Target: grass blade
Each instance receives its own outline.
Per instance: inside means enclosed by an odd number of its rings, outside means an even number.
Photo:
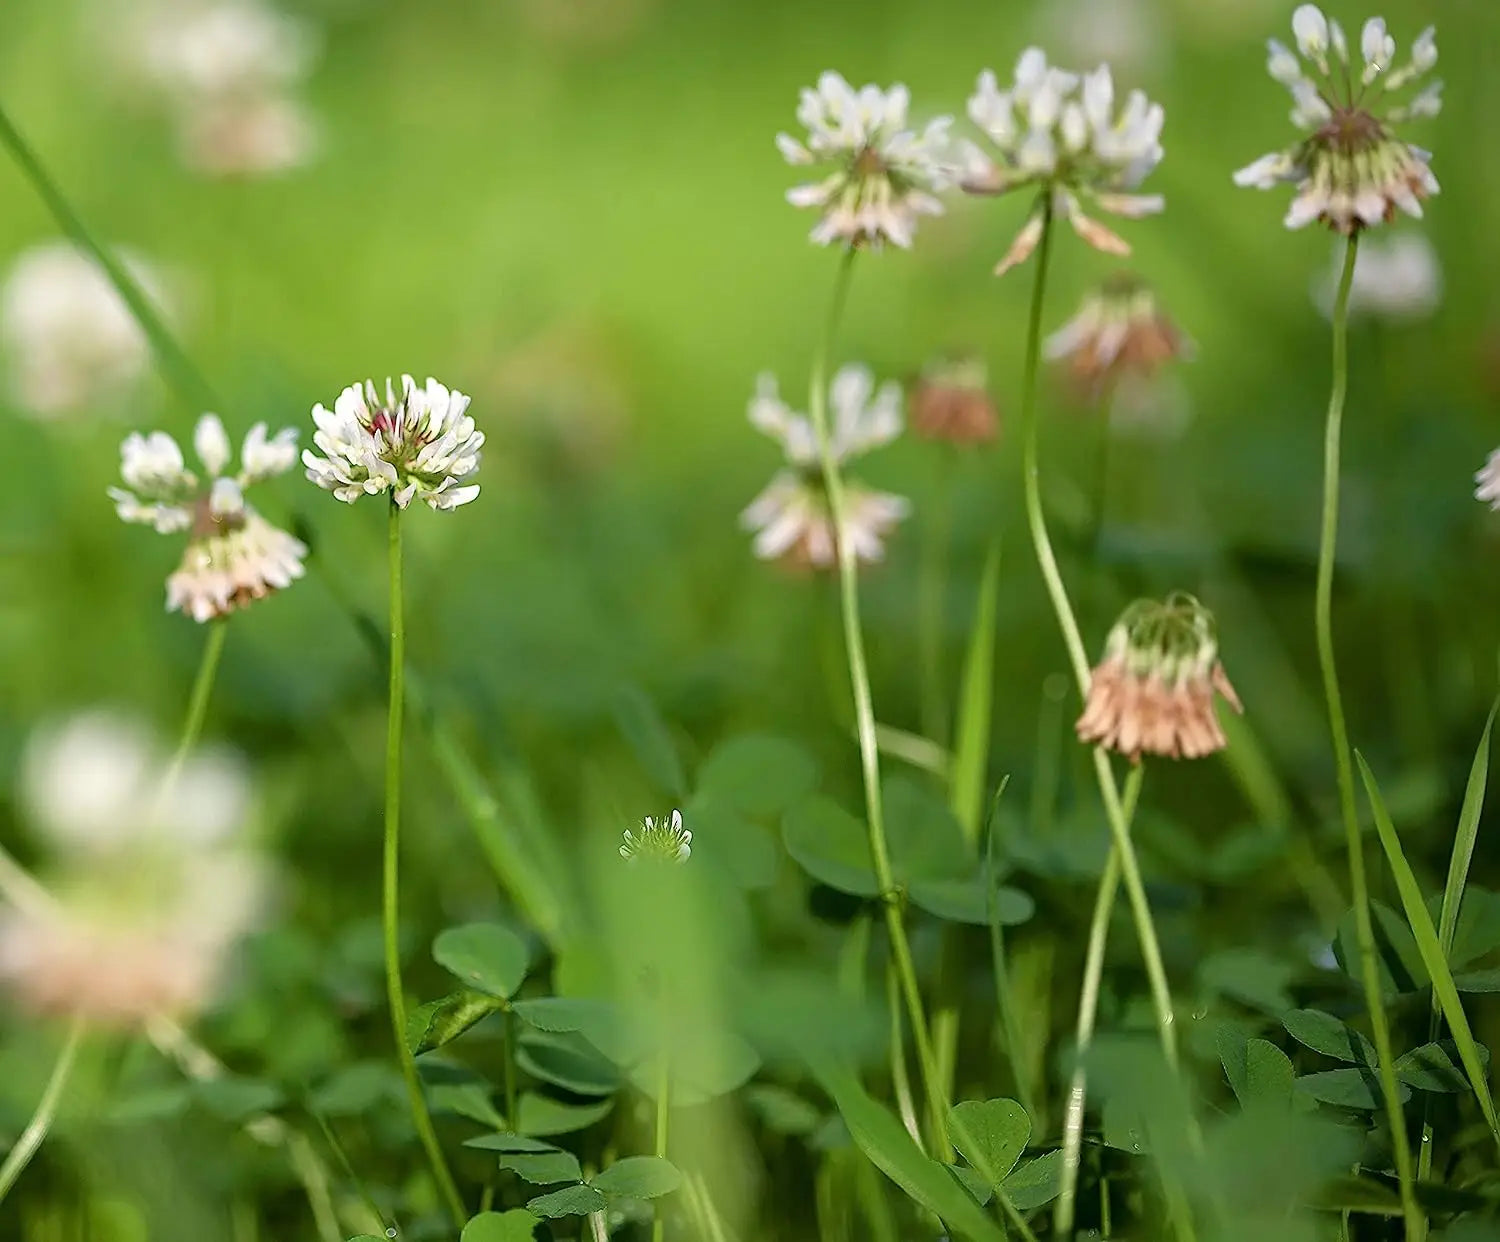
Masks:
[[[968,840],[977,844],[982,824],[986,768],[990,743],[994,670],[994,649],[1000,561],[1000,542],[998,537],[989,545],[961,682],[954,754],[949,791],[950,805]]]
[[[1434,992],[1451,1031],[1462,1063],[1496,1144],[1500,1148],[1500,1123],[1479,1053],[1435,927],[1424,903],[1419,885],[1404,855],[1399,839],[1369,766],[1357,750],[1355,755],[1372,810],[1377,830],[1391,868],[1408,922],[1432,981]]]
[[[1463,893],[1474,848],[1487,785],[1487,773],[1492,731],[1500,700],[1490,710],[1472,765],[1457,828],[1442,902],[1438,932],[1443,958],[1446,963],[1451,951]]]

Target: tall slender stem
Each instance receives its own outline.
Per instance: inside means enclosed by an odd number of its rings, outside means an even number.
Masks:
[[[1347,240],[1342,272],[1332,316],[1332,384],[1325,427],[1323,499],[1315,600],[1315,622],[1318,654],[1333,744],[1340,808],[1345,833],[1362,984],[1377,1055],[1382,1096],[1391,1135],[1407,1238],[1412,1241],[1422,1234],[1423,1216],[1415,1198],[1413,1159],[1394,1068],[1394,1056],[1378,970],[1349,739],[1336,666],[1332,632],[1332,590],[1338,528],[1341,428],[1347,385],[1347,327],[1349,295],[1357,259],[1358,233]]]
[[[4,109],[0,107],[0,141],[41,198],[65,234],[70,237],[99,264],[146,335],[166,375],[187,405],[214,409],[218,404],[211,386],[179,344],[142,288],[95,237],[52,179],[37,154],[24,139]]]
[[[388,526],[390,627],[388,724],[385,783],[385,816],[383,861],[382,914],[386,983],[394,1036],[415,1126],[442,1194],[457,1225],[467,1220],[461,1197],[442,1153],[426,1104],[414,1057],[407,1040],[407,1018],[401,974],[398,935],[399,901],[399,835],[400,823],[402,736],[404,696],[404,612],[402,574],[401,510],[391,501]]]
[[[1049,593],[1081,697],[1086,697],[1089,681],[1089,666],[1079,629],[1051,544],[1041,503],[1036,402],[1042,312],[1054,221],[1050,191],[1044,191],[1040,206],[1044,224],[1038,248],[1025,355],[1021,415],[1023,443],[1023,475],[1025,507],[1036,556]],[[1160,1042],[1169,1065],[1176,1069],[1178,1058],[1171,998],[1154,924],[1116,780],[1107,753],[1101,748],[1093,749],[1094,768],[1120,864],[1153,999]]]
[[[665,1041],[659,1057],[656,1107],[654,1153],[657,1159],[667,1159],[671,1098],[671,1085],[670,1062]],[[665,1230],[665,1219],[662,1201],[658,1198],[654,1205],[652,1232],[652,1242],[663,1242]]]
[[[41,1145],[49,1131],[56,1114],[63,1092],[75,1063],[85,1028],[81,1019],[75,1018],[68,1030],[63,1045],[35,1112],[0,1168],[0,1200],[4,1199]]]
[[[226,618],[220,617],[209,623],[207,636],[193,685],[183,729],[173,761],[171,770],[175,773],[186,759],[201,735],[227,634],[228,624]]]
[[[911,1027],[938,1154],[945,1158],[950,1152],[946,1131],[948,1104],[944,1095],[888,851],[884,825],[875,719],[859,609],[857,564],[846,526],[843,484],[831,440],[827,410],[829,353],[845,304],[856,250],[849,248],[842,255],[825,325],[812,362],[809,412],[819,446],[822,473],[835,538],[843,628],[854,703],[866,807],[868,843],[880,891],[893,959]]]
[[[1083,1061],[1094,1031],[1110,920],[1120,880],[1119,852],[1112,847],[1099,881],[1089,931],[1075,1036],[1077,1063],[1074,1069],[1064,1111],[1061,1191],[1054,1210],[1054,1235],[1059,1238],[1070,1238],[1073,1227],[1076,1191],[1080,1165],[1087,1082]],[[1124,808],[1127,822],[1132,821],[1144,773],[1144,767],[1138,764],[1129,772],[1124,793]]]
[[[953,507],[951,493],[953,457],[950,445],[938,444],[931,506],[923,534],[918,594],[918,633],[921,725],[923,734],[940,745],[947,745],[949,728],[943,683],[943,663],[949,547],[952,528]]]

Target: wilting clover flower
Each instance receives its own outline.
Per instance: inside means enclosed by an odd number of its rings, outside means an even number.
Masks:
[[[810,234],[816,244],[878,245],[887,240],[900,247],[910,247],[919,216],[941,214],[943,207],[936,195],[952,184],[954,172],[949,155],[949,116],[932,120],[919,132],[908,127],[909,91],[900,83],[885,91],[873,84],[855,90],[840,74],[830,71],[820,76],[816,89],[803,89],[796,117],[809,131],[805,142],[779,133],[775,142],[789,164],[816,168],[825,174],[821,180],[793,187],[786,195],[792,206],[820,209],[821,218]]]
[[[420,389],[410,375],[403,375],[399,398],[388,378],[383,401],[371,380],[344,388],[331,411],[319,402],[312,414],[317,430],[313,439],[323,458],[306,449],[301,456],[310,480],[346,502],[389,490],[394,503],[404,510],[415,496],[435,510],[451,510],[476,498],[480,486],[465,483],[476,474],[485,437],[468,414],[469,397],[430,378]]]
[[[1220,695],[1238,712],[1241,704],[1219,661],[1213,616],[1193,597],[1179,592],[1162,601],[1142,600],[1130,606],[1109,633],[1103,658],[1093,671],[1083,713],[1075,725],[1080,741],[1099,744],[1137,761],[1142,753],[1175,758],[1197,758],[1222,749],[1227,743],[1215,712],[1214,695]]]
[[[684,862],[690,857],[693,832],[683,828],[681,813],[675,809],[668,820],[646,816],[639,831],[625,829],[619,851],[622,858],[629,860],[644,858],[665,861]]]
[[[978,357],[964,356],[936,359],[927,366],[912,386],[909,395],[910,421],[913,432],[920,437],[960,445],[974,445],[994,440],[998,430],[998,413],[988,390],[987,369]]]
[[[1303,4],[1292,17],[1297,52],[1272,39],[1269,43],[1268,73],[1290,91],[1293,99],[1292,124],[1309,135],[1287,149],[1263,156],[1233,175],[1236,185],[1264,189],[1295,182],[1298,190],[1284,222],[1294,230],[1319,219],[1345,236],[1393,219],[1397,207],[1414,217],[1422,217],[1421,200],[1440,191],[1429,166],[1430,154],[1396,137],[1396,127],[1410,120],[1437,116],[1441,106],[1441,81],[1433,81],[1398,105],[1394,98],[1429,74],[1439,58],[1432,26],[1418,35],[1405,62],[1396,66],[1397,48],[1381,17],[1370,18],[1362,27],[1359,51],[1363,66],[1352,64],[1348,42],[1340,25],[1312,4]]]
[[[121,520],[150,525],[163,534],[186,530],[190,537],[182,562],[167,582],[167,606],[205,623],[283,588],[302,576],[306,545],[269,523],[245,502],[244,490],[253,484],[288,471],[296,462],[296,431],[288,427],[269,438],[264,422],[252,427],[242,444],[239,472],[228,474],[234,450],[218,416],[205,413],[196,424],[194,446],[207,478],[188,469],[177,441],[166,432],[132,433],[121,445],[121,474],[126,487],[108,489]]]
[[[1076,315],[1043,344],[1046,358],[1063,364],[1080,388],[1095,396],[1126,374],[1150,378],[1167,362],[1189,355],[1192,345],[1160,305],[1152,287],[1137,277],[1124,273],[1115,275],[1087,295]]]
[[[1161,134],[1165,111],[1138,90],[1132,91],[1121,108],[1116,108],[1114,82],[1107,64],[1082,75],[1050,66],[1043,50],[1034,47],[1022,52],[1012,84],[1002,91],[992,70],[984,70],[968,103],[968,116],[987,138],[989,151],[969,145],[963,187],[971,193],[1002,194],[1031,185],[1050,192],[1050,210],[1067,218],[1082,239],[1106,253],[1129,254],[1129,243],[1084,213],[1081,198],[1106,211],[1133,219],[1162,211],[1163,197],[1132,193],[1162,159]],[[1040,241],[1046,218],[1040,208],[1028,220],[997,267],[997,276],[1027,259]]]
[[[262,903],[266,875],[261,860],[243,841],[249,790],[241,765],[229,757],[200,751],[170,765],[143,727],[107,712],[89,712],[36,735],[25,754],[20,786],[29,821],[52,850],[46,885],[9,892],[0,913],[0,979],[27,1009],[39,1015],[64,1015],[105,1026],[137,1027],[154,1016],[187,1016],[202,1008],[211,997],[229,951],[254,922]]]
[[[783,559],[795,565],[825,569],[837,564],[837,540],[822,472],[818,440],[809,417],[793,412],[779,396],[775,378],[763,374],[747,411],[752,424],[782,445],[788,464],[741,514],[741,526],[755,532],[754,553],[762,559]],[[870,370],[854,363],[841,368],[831,380],[829,401],[833,417],[829,449],[837,464],[895,439],[902,427],[900,386],[891,381],[876,389]],[[843,490],[845,537],[856,560],[874,562],[883,558],[883,539],[910,510],[905,498],[868,489],[845,478]]]
[[[1421,232],[1407,232],[1383,238],[1375,237],[1361,241],[1348,299],[1348,312],[1351,317],[1361,316],[1394,322],[1418,320],[1433,314],[1441,300],[1443,280],[1441,267],[1431,243]],[[1314,285],[1314,302],[1326,317],[1332,313],[1344,261],[1341,245],[1335,247],[1330,266]]]

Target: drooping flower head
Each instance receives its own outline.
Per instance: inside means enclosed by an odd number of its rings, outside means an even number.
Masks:
[[[885,91],[873,84],[855,90],[840,74],[830,71],[821,75],[816,88],[803,89],[796,117],[809,133],[803,142],[782,132],[775,142],[789,165],[814,167],[824,174],[821,180],[793,187],[786,195],[792,206],[818,209],[822,215],[810,234],[814,243],[878,246],[887,241],[904,248],[911,245],[919,216],[942,214],[942,205],[936,194],[952,185],[954,170],[949,154],[949,117],[938,117],[919,132],[908,125],[909,91],[900,83]]]
[[[1127,242],[1083,212],[1082,199],[1107,212],[1131,218],[1157,213],[1165,207],[1162,196],[1133,193],[1162,159],[1161,134],[1165,111],[1135,89],[1117,109],[1113,79],[1107,64],[1083,75],[1049,65],[1044,51],[1033,46],[1021,54],[1012,83],[1002,90],[992,69],[983,71],[968,104],[969,117],[988,140],[984,149],[969,145],[963,187],[971,193],[1002,194],[1032,185],[1050,194],[1050,211],[1067,218],[1082,239],[1104,252],[1125,256],[1131,251]],[[1045,215],[1040,209],[1031,216],[996,269],[999,276],[1030,256],[1041,238]]]
[[[1500,447],[1489,454],[1485,464],[1474,476],[1476,485],[1475,498],[1490,505],[1492,510],[1500,512]]]
[[[193,444],[206,477],[201,478],[186,466],[183,453],[173,436],[161,431],[127,436],[121,447],[121,474],[126,487],[108,489],[121,520],[153,526],[160,534],[189,531],[188,545],[179,568],[167,580],[167,606],[205,623],[286,587],[302,576],[306,545],[263,519],[245,500],[245,490],[257,482],[287,472],[296,462],[296,430],[287,428],[268,438],[266,423],[255,424],[243,440],[238,472],[228,474],[234,451],[220,418],[205,413],[197,422]]]
[[[658,819],[651,816],[644,817],[640,830],[625,829],[619,851],[621,857],[629,861],[641,858],[684,863],[691,855],[692,832],[683,827],[681,813],[675,809],[669,818]]]
[[[837,564],[837,542],[813,424],[807,416],[792,411],[779,395],[775,378],[762,374],[748,410],[750,423],[782,445],[788,465],[741,514],[741,526],[756,533],[753,550],[761,559],[781,559],[797,566],[824,569]],[[829,450],[839,464],[895,439],[902,427],[900,386],[890,381],[876,389],[871,372],[864,366],[849,363],[833,375],[828,402],[833,415]],[[846,478],[843,487],[845,537],[857,560],[873,562],[883,558],[883,539],[910,510],[905,498],[868,489]]]
[[[1427,237],[1419,232],[1405,232],[1361,240],[1348,299],[1348,313],[1351,317],[1364,317],[1396,322],[1421,320],[1433,314],[1442,299],[1443,274],[1435,251]],[[1316,280],[1312,294],[1317,307],[1326,316],[1331,316],[1344,261],[1341,244],[1335,246],[1329,268]]]
[[[1096,397],[1124,376],[1152,377],[1167,362],[1190,355],[1191,344],[1163,308],[1151,286],[1131,273],[1118,273],[1087,294],[1077,314],[1043,344],[1045,357],[1063,365],[1080,391]]]
[[[1238,712],[1242,706],[1218,659],[1216,629],[1212,615],[1193,597],[1179,592],[1162,601],[1143,600],[1129,606],[1108,635],[1104,657],[1092,673],[1085,708],[1075,727],[1081,742],[1100,744],[1137,762],[1142,753],[1174,758],[1197,758],[1222,749],[1227,743],[1215,712],[1214,694],[1221,696]]]
[[[912,386],[909,398],[912,431],[920,437],[960,445],[975,445],[993,440],[998,432],[999,416],[988,389],[987,369],[982,359],[974,356],[937,358],[926,367]]]
[[[0,337],[13,396],[24,411],[46,419],[78,413],[93,405],[113,403],[143,375],[151,358],[148,341],[126,304],[98,263],[70,243],[48,242],[24,252],[11,267],[0,294]],[[123,266],[159,307],[164,304],[161,276],[136,256],[121,255]]]
[[[251,927],[262,903],[266,875],[260,857],[243,842],[250,792],[242,768],[230,756],[199,752],[170,765],[149,732],[131,720],[96,710],[39,733],[26,751],[20,785],[29,821],[52,851],[46,885],[6,894],[15,904],[0,908],[0,979],[33,1014],[73,1016],[98,1025],[135,1028],[154,1016],[188,1016],[202,1008],[212,996],[231,946]]]
[[[466,483],[476,474],[485,437],[468,414],[469,397],[430,378],[420,389],[410,375],[402,375],[400,396],[388,378],[383,401],[372,381],[348,386],[339,394],[332,412],[320,403],[314,407],[315,444],[325,457],[304,449],[302,457],[309,479],[347,503],[388,490],[396,506],[405,509],[415,497],[436,510],[449,510],[469,502],[479,494],[479,485]]]
[[[1265,189],[1292,182],[1298,189],[1284,222],[1292,230],[1320,220],[1338,233],[1350,235],[1393,219],[1397,208],[1414,217],[1422,217],[1421,201],[1440,189],[1429,167],[1430,154],[1397,137],[1397,128],[1406,122],[1439,114],[1442,83],[1434,80],[1400,102],[1405,92],[1428,76],[1439,58],[1432,26],[1417,36],[1405,61],[1398,65],[1397,46],[1382,17],[1369,18],[1361,32],[1358,62],[1354,62],[1342,27],[1313,4],[1302,4],[1292,16],[1296,53],[1276,40],[1269,40],[1268,73],[1292,93],[1292,123],[1308,135],[1286,149],[1266,155],[1234,174],[1236,185]]]

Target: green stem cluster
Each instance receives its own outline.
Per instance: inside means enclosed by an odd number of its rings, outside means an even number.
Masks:
[[[858,598],[858,569],[845,524],[845,494],[838,462],[833,452],[827,407],[829,355],[847,296],[855,251],[852,247],[842,254],[826,323],[811,366],[809,412],[819,447],[822,475],[834,531],[845,645],[853,694],[866,808],[868,845],[879,888],[895,968],[913,1036],[937,1154],[945,1159],[950,1152],[946,1131],[948,1107],[906,931],[902,906],[890,859],[884,824],[877,736]]]
[[[1337,546],[1342,417],[1347,389],[1347,337],[1348,305],[1357,256],[1358,233],[1348,239],[1332,317],[1332,384],[1325,426],[1323,499],[1315,598],[1315,624],[1319,662],[1333,743],[1341,817],[1345,833],[1361,980],[1377,1056],[1381,1093],[1391,1136],[1407,1239],[1420,1238],[1424,1219],[1414,1194],[1414,1163],[1394,1067],[1394,1052],[1381,988],[1356,797],[1352,756],[1336,666],[1332,629],[1332,585]]]

